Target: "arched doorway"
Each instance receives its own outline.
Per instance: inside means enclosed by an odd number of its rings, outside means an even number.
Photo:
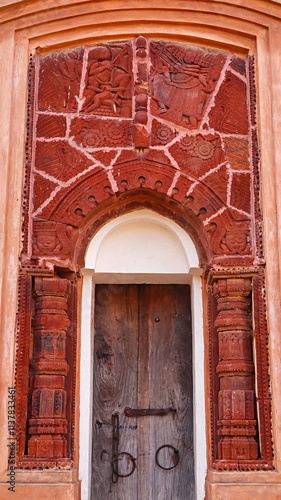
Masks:
[[[190,498],[203,499],[206,463],[203,318],[202,305],[201,271],[195,246],[185,230],[169,219],[151,210],[143,209],[126,214],[106,224],[96,233],[87,250],[83,275],[81,367],[80,456],[80,476],[82,480],[82,499],[92,498],[89,491],[104,488],[103,495],[110,491],[113,498],[119,498],[117,494],[130,495],[138,489],[140,498],[158,498],[164,486],[166,493],[172,486],[178,498],[185,498],[190,489]],[[120,391],[113,390],[119,396],[99,413],[103,405],[98,384],[103,376],[103,390],[109,389],[104,377],[118,377],[123,370],[128,389],[121,391],[124,398],[120,403]],[[123,475],[132,472],[135,464],[127,453],[136,458],[136,469],[130,477],[121,477],[117,482],[116,471],[112,465],[112,415],[117,415],[120,420],[119,433],[126,433],[126,439],[120,438],[120,446],[127,446],[127,450],[119,449],[119,474]],[[129,419],[124,413],[125,401],[134,401],[138,408],[177,410],[169,415],[144,415]],[[176,391],[179,383],[182,395],[186,388],[190,393],[176,402],[170,395]],[[122,369],[117,365],[117,375],[113,373],[110,358],[115,355],[122,361]],[[190,437],[193,442],[186,443],[187,429],[191,427]],[[93,467],[95,471],[93,482],[101,480],[99,484],[91,486]],[[153,467],[157,452],[160,463]],[[183,336],[176,341],[170,334],[172,330],[177,337]],[[102,319],[106,314],[108,320],[109,329]],[[134,352],[131,344],[135,344],[135,348],[139,352]],[[151,376],[146,378],[147,371],[151,372]],[[164,359],[169,350],[169,359]],[[172,373],[164,372],[169,367]],[[196,497],[193,491],[195,481]],[[150,359],[145,360],[145,352]],[[122,331],[126,338],[122,340]],[[93,401],[93,392],[97,401]],[[102,426],[106,432],[100,432]]]

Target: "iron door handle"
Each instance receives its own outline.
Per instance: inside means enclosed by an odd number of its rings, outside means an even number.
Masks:
[[[117,483],[119,477],[127,477],[131,475],[134,471],[136,467],[136,460],[130,453],[126,452],[119,452],[119,414],[115,412],[112,416],[112,425],[113,429],[112,442],[112,460],[111,464],[112,468],[112,482]],[[131,469],[128,473],[124,474],[120,473],[119,469],[119,465],[118,461],[121,456],[125,456],[128,457],[131,463]]]

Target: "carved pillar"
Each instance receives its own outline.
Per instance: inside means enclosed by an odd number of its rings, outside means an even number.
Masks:
[[[66,440],[65,436],[67,432],[65,379],[68,371],[68,365],[66,359],[66,331],[69,325],[69,321],[67,313],[67,306],[70,290],[70,283],[65,279],[36,277],[34,289],[35,297],[35,315],[33,324],[34,332],[33,358],[31,364],[31,379],[30,384],[32,389],[31,412],[29,423],[29,433],[31,437],[28,443],[28,457],[53,458],[66,458]]]
[[[226,279],[217,279],[213,285],[213,291],[217,301],[218,314],[214,323],[218,333],[219,353],[219,361],[217,367],[217,372],[220,384],[219,397],[218,403],[219,407],[218,433],[219,441],[218,448],[219,460],[250,460],[258,458],[258,445],[256,439],[255,403],[254,396],[254,370],[252,350],[252,324],[249,312],[251,292],[251,278],[228,278]]]

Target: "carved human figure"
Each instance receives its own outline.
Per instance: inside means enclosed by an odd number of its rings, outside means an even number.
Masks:
[[[89,54],[89,59],[88,70],[85,93],[85,100],[82,109],[88,113],[92,113],[102,105],[108,106],[112,114],[119,115],[121,105],[120,100],[127,99],[131,97],[129,90],[130,74],[124,69],[124,65],[119,64],[123,57],[127,57],[127,47],[125,46],[121,54],[119,53],[114,60],[110,48],[106,46],[99,46],[91,50]]]
[[[73,236],[73,228],[70,226],[66,226],[63,224],[58,224],[54,222],[39,222],[35,221],[33,228],[34,235],[33,246],[33,255],[36,256],[52,255],[56,256],[60,255],[61,256],[67,255],[70,249],[71,244],[71,240]]]
[[[157,104],[156,114],[161,114],[166,118],[177,123],[181,123],[190,128],[197,128],[199,123],[202,119],[208,94],[213,92],[220,73],[219,68],[207,66],[202,62],[198,61],[198,54],[191,50],[180,50],[174,46],[169,46],[162,44],[155,44],[151,47],[155,57],[154,71],[152,76],[153,96]]]
[[[64,57],[61,61],[57,61],[59,62],[58,67],[61,74],[64,86],[65,107],[71,110],[76,109],[77,105],[77,99],[75,99],[79,97],[79,88],[82,69],[82,62],[80,59],[80,55],[78,51],[71,51],[68,55],[68,57]]]
[[[46,232],[48,233],[44,233],[38,234],[36,236],[36,241],[34,244],[33,251],[34,255],[38,255],[40,254],[45,255],[54,254],[58,254],[62,247],[56,235],[56,233],[50,232]]]
[[[232,255],[238,254],[243,255],[249,253],[250,249],[248,239],[248,235],[249,231],[242,228],[233,229],[227,232],[223,238],[222,238],[220,246],[222,250],[223,250],[225,254],[234,254]]]

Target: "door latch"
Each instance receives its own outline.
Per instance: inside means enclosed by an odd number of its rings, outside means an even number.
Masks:
[[[149,409],[133,409],[135,408],[126,407],[124,411],[125,416],[129,417],[148,416],[156,416],[158,415],[163,416],[169,414],[171,411],[174,415],[175,414],[177,410],[172,408],[157,409],[153,409],[147,408]]]
[[[112,416],[112,425],[113,429],[112,440],[112,482],[117,483],[119,477],[127,477],[131,475],[134,471],[136,467],[136,460],[130,453],[126,452],[119,452],[119,442],[120,438],[119,431],[119,414],[115,412]],[[119,463],[120,457],[128,457],[132,465],[131,469],[128,473],[124,474],[119,472]]]

